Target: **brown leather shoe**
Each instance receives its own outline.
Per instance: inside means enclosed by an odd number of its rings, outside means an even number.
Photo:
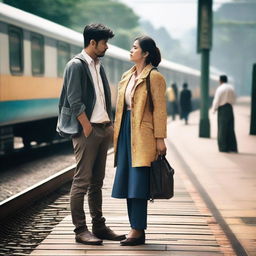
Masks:
[[[96,228],[94,227],[92,228],[93,234],[97,237],[101,239],[112,240],[116,241],[120,241],[126,238],[126,236],[124,235],[119,235],[115,233],[110,228],[106,226],[104,226],[100,228]]]
[[[88,245],[101,245],[103,241],[100,239],[94,236],[91,232],[87,230],[88,231],[81,232],[83,233],[76,234],[75,238],[76,242],[82,243]]]

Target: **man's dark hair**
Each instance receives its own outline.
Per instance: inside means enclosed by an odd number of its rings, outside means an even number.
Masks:
[[[183,87],[184,89],[188,88],[188,84],[187,83],[183,83]]]
[[[106,40],[115,36],[112,30],[102,24],[88,24],[90,25],[86,25],[83,32],[84,42],[84,48],[86,48],[89,44],[91,40],[95,40],[97,43],[101,40]]]
[[[220,82],[225,83],[229,82],[228,81],[228,77],[225,75],[221,75],[219,78]]]

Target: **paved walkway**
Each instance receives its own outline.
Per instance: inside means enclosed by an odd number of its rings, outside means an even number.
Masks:
[[[241,99],[234,108],[235,116],[235,128],[238,144],[239,154],[218,152],[217,141],[217,114],[213,115],[210,111],[209,113],[211,125],[211,139],[198,138],[199,130],[198,126],[199,122],[199,111],[192,113],[190,117],[189,125],[185,126],[181,120],[171,121],[168,126],[168,140],[180,154],[187,166],[205,190],[230,228],[246,250],[249,255],[256,255],[256,136],[249,136],[250,109],[248,99]]]

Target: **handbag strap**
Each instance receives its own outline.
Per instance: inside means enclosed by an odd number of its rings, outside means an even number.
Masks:
[[[169,163],[165,156],[166,155],[158,155],[158,160],[164,161],[168,166],[172,173],[174,174],[174,170]]]
[[[147,90],[149,101],[149,107],[151,112],[155,111],[154,110],[154,106],[152,98],[151,90],[150,85],[150,74],[152,70],[157,70],[156,66],[155,68],[154,66],[149,72],[148,76],[146,78],[146,84]]]

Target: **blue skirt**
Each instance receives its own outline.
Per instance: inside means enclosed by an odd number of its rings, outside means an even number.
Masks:
[[[115,178],[112,193],[112,197],[117,198],[128,198],[149,199],[149,167],[132,167],[131,160],[131,132],[130,111],[125,111],[123,116],[121,128],[118,140],[117,157],[117,166]]]

